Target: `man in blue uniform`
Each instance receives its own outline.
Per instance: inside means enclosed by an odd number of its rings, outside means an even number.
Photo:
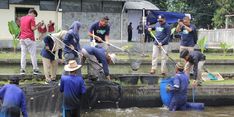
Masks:
[[[91,43],[95,43],[93,45],[94,47],[97,43],[100,46],[105,48],[106,50],[107,48],[107,47],[105,43],[103,43],[103,41],[107,43],[108,44],[110,39],[109,35],[110,31],[110,26],[108,24],[109,19],[108,16],[104,16],[106,17],[101,18],[101,20],[92,24],[89,30],[88,34],[91,38]]]
[[[182,50],[180,54],[180,58],[183,58],[186,62],[185,69],[185,73],[189,76],[190,71],[193,66],[193,73],[194,71],[193,79],[197,81],[198,84],[196,85],[201,85],[202,81],[201,83],[202,79],[201,81],[201,74],[203,69],[204,63],[205,65],[206,56],[200,52],[199,51],[195,51],[189,52],[189,50],[186,49]]]
[[[84,57],[90,60],[91,68],[92,66],[93,70],[89,69],[88,73],[91,75],[98,75],[103,68],[103,70],[105,75],[108,80],[110,80],[110,76],[109,71],[108,64],[115,63],[116,59],[116,55],[114,54],[107,54],[105,49],[101,48],[103,47],[98,47],[84,46],[82,50],[82,55],[83,53]],[[100,76],[96,76],[99,78],[100,78]],[[101,65],[99,64],[100,62],[101,64]]]
[[[13,76],[10,81],[10,84],[8,84],[4,86],[0,89],[0,98],[2,101],[3,102],[1,111],[5,116],[3,117],[20,117],[20,110],[21,110],[23,117],[28,117],[27,111],[26,108],[26,100],[23,90],[18,87],[19,83],[19,78],[14,76]]]
[[[184,64],[182,63],[177,63],[176,66],[176,75],[174,77],[173,83],[170,87],[170,85],[167,87],[167,91],[172,93],[173,95],[169,106],[169,110],[172,111],[181,110],[185,110],[186,108],[187,96],[187,92],[189,83],[189,79],[187,75],[183,72],[184,70]]]
[[[81,65],[78,65],[75,60],[70,60],[68,64],[66,66],[65,64],[64,70],[70,72],[69,75],[62,75],[61,77],[60,86],[60,90],[63,94],[63,117],[80,117],[80,99],[81,95],[83,95],[86,91],[86,89],[84,81],[81,76],[78,76],[77,74],[77,70],[80,69]]]
[[[156,37],[159,42],[158,44],[157,41],[155,41],[153,46],[152,61],[152,67],[150,72],[151,74],[155,74],[158,64],[158,60],[160,52],[161,54],[161,61],[162,59],[161,64],[162,62],[161,69],[161,74],[164,75],[166,74],[166,66],[167,58],[166,54],[161,48],[161,46],[167,51],[168,46],[171,32],[170,27],[170,25],[166,23],[166,20],[164,15],[159,15],[158,18],[158,22],[157,22],[155,27],[156,33]],[[151,28],[149,28],[149,31],[151,31]]]

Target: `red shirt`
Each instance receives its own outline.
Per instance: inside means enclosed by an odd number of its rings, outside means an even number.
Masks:
[[[45,25],[42,25],[38,27],[38,32],[42,33],[46,33],[47,31],[47,29]]]
[[[48,32],[54,32],[54,23],[52,23],[48,25]]]
[[[34,32],[31,28],[33,26],[35,26],[35,18],[33,16],[27,15],[22,17],[21,16],[20,25],[20,39],[25,39],[29,38],[34,41],[35,41]]]

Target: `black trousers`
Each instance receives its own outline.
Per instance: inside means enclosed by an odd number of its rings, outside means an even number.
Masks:
[[[132,32],[128,32],[128,42],[131,42],[132,40]]]

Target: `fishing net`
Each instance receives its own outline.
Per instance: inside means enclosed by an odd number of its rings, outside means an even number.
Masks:
[[[137,71],[139,69],[142,62],[143,58],[140,46],[134,46],[133,44],[130,44],[126,45],[122,47],[125,51],[127,54],[129,62],[130,62],[130,66],[133,71]]]
[[[166,73],[167,77],[171,77],[175,75],[176,74],[175,69],[176,63],[169,55],[168,58],[166,65],[167,71],[167,75]]]

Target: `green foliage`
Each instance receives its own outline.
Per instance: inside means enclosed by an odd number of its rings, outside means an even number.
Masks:
[[[171,29],[171,35],[175,33],[176,29],[175,27]]]
[[[233,14],[234,10],[234,4],[233,0],[216,0],[217,5],[218,3],[218,8],[216,10],[214,14],[214,16],[212,20],[213,21],[213,25],[218,28],[223,28],[225,25],[225,15]]]
[[[223,56],[226,56],[226,54],[228,51],[232,46],[226,43],[226,42],[222,42],[221,41],[220,46],[223,51]]]
[[[202,53],[204,53],[205,48],[207,40],[207,37],[206,36],[198,40],[197,45],[198,43],[199,48],[200,48]]]
[[[15,52],[17,47],[19,43],[18,34],[19,36],[20,31],[19,27],[17,25],[14,21],[9,21],[8,24],[8,29],[10,33],[11,34],[13,39],[12,42],[14,48],[14,52]]]

